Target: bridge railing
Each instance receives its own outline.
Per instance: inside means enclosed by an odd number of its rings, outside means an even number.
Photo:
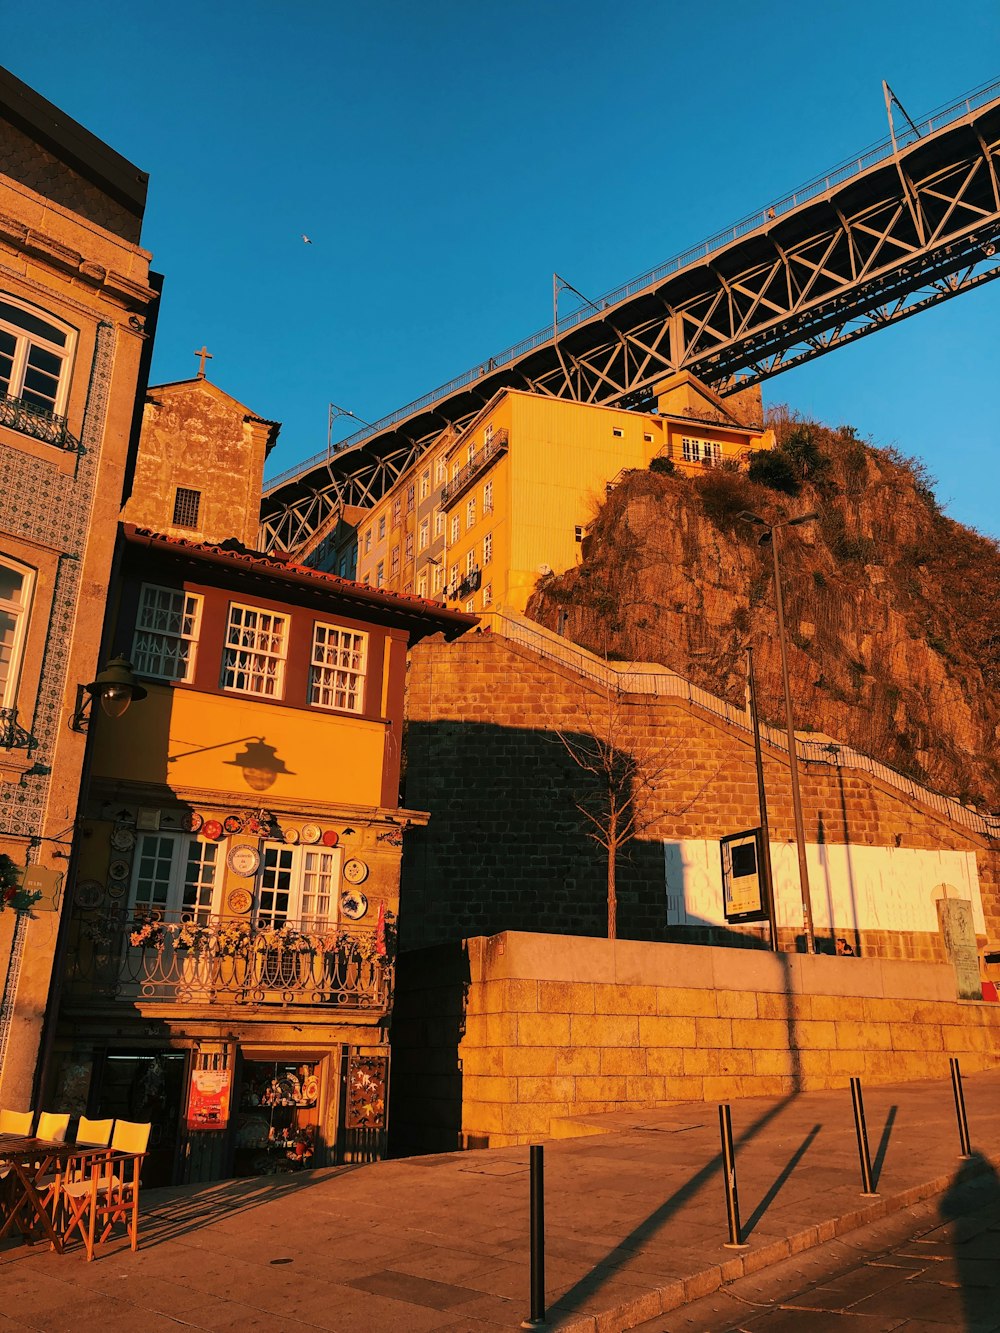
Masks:
[[[634,669],[627,663],[611,665],[583,648],[523,618],[496,611],[483,618],[493,632],[608,688],[626,693],[678,698],[708,711],[728,723],[749,733],[751,726],[749,712],[695,686],[667,668],[656,671]],[[837,768],[863,771],[963,828],[991,837],[1000,837],[1000,814],[989,814],[931,790],[877,760],[846,745],[823,741],[809,741],[796,737],[796,755],[801,762],[821,763]],[[761,737],[774,748],[788,753],[786,732],[761,723]]]
[[[556,327],[561,334],[646,288],[817,197],[892,155],[893,143],[887,137],[788,194],[753,212],[738,222],[598,298],[595,302],[561,316]],[[548,325],[487,360],[331,446],[326,450],[265,481],[265,491],[270,491],[330,460],[333,456],[377,436],[410,416],[513,362],[552,339],[553,325]],[[978,88],[963,98],[936,110],[913,130],[907,125],[895,136],[898,147],[903,148],[1000,97],[1000,80]]]

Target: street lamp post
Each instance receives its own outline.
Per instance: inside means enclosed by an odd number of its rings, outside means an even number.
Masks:
[[[798,775],[797,755],[787,657],[787,651],[778,549],[778,533],[781,528],[796,526],[819,518],[816,512],[770,524],[758,515],[745,512],[739,516],[746,521],[764,529],[759,539],[761,545],[770,543],[772,550],[776,611],[783,687],[793,809],[805,934],[807,951],[811,953],[816,952],[806,852],[805,835]]]
[[[758,793],[759,821],[761,836],[760,854],[768,916],[771,950],[777,952],[779,947],[777,932],[776,908],[770,850],[770,839],[756,694],[752,647],[748,644],[746,648],[747,664],[747,694],[753,732]]]

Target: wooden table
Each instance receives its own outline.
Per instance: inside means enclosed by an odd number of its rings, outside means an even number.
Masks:
[[[25,1240],[31,1240],[32,1230],[37,1221],[56,1250],[62,1252],[62,1243],[51,1218],[42,1203],[37,1187],[38,1180],[58,1163],[80,1154],[81,1150],[75,1145],[44,1140],[32,1137],[12,1134],[0,1134],[0,1166],[9,1166],[11,1170],[8,1181],[14,1185],[14,1195],[7,1214],[0,1226],[0,1239],[5,1238],[16,1224]],[[27,1231],[21,1220],[23,1214],[27,1222]]]

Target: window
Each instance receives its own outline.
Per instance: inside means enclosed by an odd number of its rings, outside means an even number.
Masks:
[[[428,469],[422,473],[420,481],[420,497],[423,501],[428,498],[430,490],[430,470]]]
[[[421,551],[425,550],[429,544],[430,536],[430,522],[429,518],[425,518],[421,521],[419,529],[418,548]]]
[[[185,835],[157,832],[140,834],[133,875],[132,910],[137,919],[152,917],[163,920],[189,920],[207,924],[212,914],[219,867],[219,843],[203,841]]]
[[[475,526],[476,520],[476,499],[473,497],[468,500],[466,508],[466,530],[470,529]]]
[[[466,574],[470,575],[474,573],[477,567],[476,562],[476,556],[474,547],[467,552],[465,564],[466,568]]]
[[[407,533],[405,539],[405,547],[404,558],[407,563],[412,563],[414,559],[414,535],[411,533]]]
[[[449,576],[449,595],[454,596],[458,586],[459,580],[459,565],[455,563],[451,565]]]
[[[445,459],[442,457],[437,459],[435,467],[435,481],[436,485],[442,485],[445,481],[447,477],[447,465]]]
[[[586,535],[586,528],[581,525],[575,525],[574,532],[576,543],[582,543]]]
[[[650,433],[644,433],[643,438],[644,442],[652,443],[654,439],[653,435]]]
[[[415,485],[412,483],[408,485],[406,495],[406,512],[408,513],[412,512],[415,507]]]
[[[311,662],[309,700],[312,705],[354,712],[363,712],[367,651],[367,634],[325,623],[317,622],[314,627]]]
[[[435,537],[439,537],[443,535],[445,530],[445,515],[443,511],[436,510],[434,520],[434,533]]]
[[[460,517],[457,513],[452,516],[451,525],[451,544],[456,543],[460,537]]]
[[[482,606],[485,611],[492,603],[492,584],[488,584],[483,588],[482,595]]]
[[[435,595],[442,591],[444,580],[444,569],[443,565],[438,565],[433,568],[432,581],[432,590]]]
[[[392,528],[398,528],[401,522],[402,508],[402,500],[400,496],[392,501]]]
[[[384,587],[385,577],[384,561],[379,561],[376,568],[376,587],[379,588]]]
[[[619,438],[623,438],[624,432],[623,428],[619,427],[613,427],[613,436]]]
[[[282,693],[288,617],[274,612],[232,603],[230,607],[223,663],[223,687],[229,690],[271,698],[280,698]]]
[[[424,574],[419,577],[417,584],[417,595],[422,598],[426,599],[428,595],[428,582],[427,575]]]
[[[390,577],[394,578],[398,577],[400,566],[400,549],[398,545],[392,548],[390,559]]]
[[[64,414],[68,389],[70,361],[75,339],[72,330],[53,321],[51,317],[6,296],[0,299],[0,394],[16,399],[46,414]]]
[[[403,590],[405,594],[412,595],[413,591],[413,584],[411,580],[409,580],[404,584],[404,588]]]
[[[202,601],[200,597],[183,591],[151,585],[142,585],[131,653],[134,668],[141,675],[167,681],[189,682],[193,679]]]
[[[32,570],[0,558],[0,707],[12,707],[15,700],[26,632],[33,579]]]
[[[482,561],[484,567],[492,561],[492,533],[490,532],[483,537],[482,554]]]
[[[485,427],[484,436],[484,444],[486,449],[488,450],[491,443],[495,428],[493,424],[491,423]]]
[[[682,450],[684,461],[698,461],[700,457],[700,442],[683,436],[682,441]]]
[[[465,611],[471,614],[475,612],[475,600],[474,597],[467,600],[465,606]]]
[[[470,440],[467,447],[467,465],[472,465],[475,458],[475,444],[474,440]]]
[[[378,540],[384,540],[386,533],[386,515],[383,513],[378,520]]]
[[[366,531],[364,537],[364,552],[366,555],[370,553],[372,542],[372,530],[370,526]]]
[[[259,882],[256,924],[258,928],[276,930],[291,922],[306,931],[320,929],[336,920],[337,897],[342,853],[339,849],[293,847],[277,844],[265,844]]]
[[[483,510],[484,514],[493,513],[493,482],[491,480],[485,483],[483,491]]]
[[[201,492],[193,489],[178,487],[175,492],[172,524],[175,526],[191,529],[197,529],[200,506]]]

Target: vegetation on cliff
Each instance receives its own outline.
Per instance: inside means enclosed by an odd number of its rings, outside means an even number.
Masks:
[[[826,733],[935,788],[993,810],[1000,808],[1000,613],[1000,550],[996,543],[944,516],[922,463],[861,440],[850,427],[832,430],[778,408],[769,413],[779,447],[755,459],[749,474],[713,467],[691,477],[656,466],[628,474],[597,509],[577,568],[541,581],[527,614],[609,659],[661,662],[717,695],[743,702],[746,643],[754,646],[761,713],[777,724],[782,716],[780,673],[770,555],[740,514],[749,510],[772,520],[818,510],[819,519],[782,534],[781,563],[797,729]]]

